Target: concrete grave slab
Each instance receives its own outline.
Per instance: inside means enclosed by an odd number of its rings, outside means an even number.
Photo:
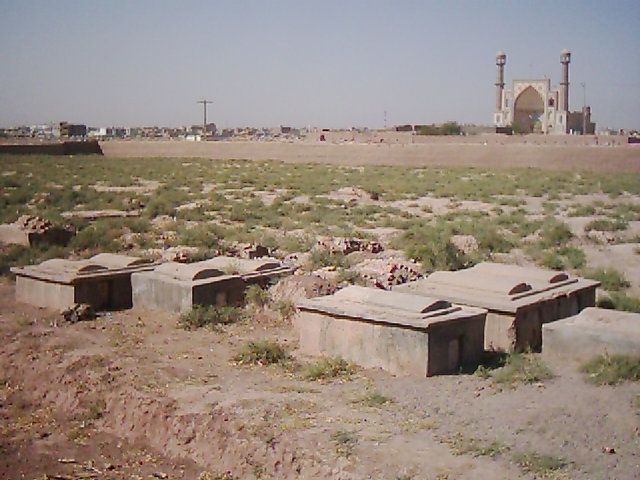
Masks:
[[[595,306],[595,291],[600,282],[571,276],[566,273],[537,268],[484,262],[468,269],[452,272],[445,271],[433,273],[424,279],[394,287],[394,291],[420,294],[443,299],[462,304],[484,308],[488,310],[485,332],[485,349],[494,350],[511,352],[528,350],[540,351],[542,347],[542,324],[575,315],[585,308]]]
[[[579,361],[585,361],[599,354],[619,354],[640,355],[640,314],[597,308],[587,308],[577,315],[555,322],[543,325],[543,355],[551,357],[564,358],[569,358]]]
[[[486,310],[478,308],[455,305],[440,299],[358,286],[349,286],[331,295],[302,300],[297,305],[301,313],[293,321],[300,338],[300,350],[302,354],[339,356],[368,368],[381,368],[394,374],[424,376],[458,372],[462,367],[476,367],[482,356]]]
[[[265,285],[271,280],[293,272],[290,268],[282,266],[278,260],[270,258],[246,259],[231,257],[216,257],[208,260],[188,264],[169,262],[160,265],[152,271],[137,272],[132,276],[133,298],[134,305],[160,309],[177,313],[187,312],[195,305],[238,305],[243,302],[246,286],[253,284]]]
[[[61,310],[71,307],[77,303],[85,303],[90,305],[96,310],[112,310],[132,308],[131,274],[135,272],[153,269],[155,264],[146,259],[106,253],[97,255],[86,260],[51,259],[36,265],[12,268],[11,270],[16,276],[16,297],[18,301],[42,307]]]

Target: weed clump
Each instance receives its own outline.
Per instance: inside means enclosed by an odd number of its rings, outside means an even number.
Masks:
[[[486,456],[494,458],[510,450],[509,447],[501,442],[495,441],[485,443],[478,439],[465,437],[459,433],[447,440],[447,442],[455,455],[459,455],[470,454],[476,457],[481,456]]]
[[[530,473],[545,478],[566,467],[567,463],[565,459],[545,454],[540,454],[536,452],[527,452],[513,455],[514,462],[525,472]]]
[[[621,292],[613,292],[599,298],[596,305],[601,308],[640,313],[640,297],[631,296]]]
[[[177,325],[186,330],[193,330],[204,327],[214,328],[242,321],[245,317],[245,313],[243,309],[239,307],[231,306],[195,305],[189,312],[182,314]]]
[[[247,287],[245,291],[245,299],[248,304],[252,306],[258,310],[263,310],[271,304],[271,297],[268,290],[264,289],[259,284],[255,284]]]
[[[242,365],[257,365],[261,366],[268,365],[279,365],[284,366],[290,363],[291,357],[284,347],[275,342],[268,340],[261,341],[253,341],[246,344],[239,354],[233,357],[233,361]]]
[[[353,453],[354,449],[358,442],[358,439],[355,432],[341,430],[336,432],[331,435],[331,440],[334,441],[336,454],[341,457],[349,458]]]
[[[624,290],[630,286],[630,282],[628,281],[623,273],[613,268],[599,268],[597,269],[589,270],[585,272],[584,276],[591,279],[601,282],[602,288],[610,292]]]
[[[633,356],[617,354],[615,355],[599,355],[594,357],[582,365],[580,369],[583,373],[586,373],[589,381],[598,385],[615,385],[627,381],[640,381],[640,356]]]
[[[340,357],[322,357],[322,358],[312,363],[307,364],[303,369],[303,378],[310,381],[321,381],[339,377],[344,378],[348,378],[355,373],[355,367],[348,362]]]
[[[393,402],[392,398],[388,396],[383,394],[376,390],[372,390],[367,392],[361,396],[355,399],[354,403],[359,403],[371,407],[379,407]]]
[[[506,358],[505,365],[491,373],[491,377],[497,384],[504,385],[514,388],[518,384],[529,384],[539,382],[553,377],[552,371],[540,359],[538,355],[527,353],[513,353]]]

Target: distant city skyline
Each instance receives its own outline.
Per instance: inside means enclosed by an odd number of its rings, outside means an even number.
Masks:
[[[495,104],[495,52],[507,53],[505,80],[548,77],[554,86],[560,82],[560,52],[567,47],[573,54],[570,69],[570,110],[581,110],[585,96],[598,128],[640,128],[640,2],[624,0],[611,2],[570,0],[562,2],[489,1],[305,1],[282,0],[256,1],[172,2],[147,0],[103,2],[24,0],[0,0],[0,127],[66,121],[96,126],[173,126],[202,124],[203,106],[197,100],[211,100],[206,117],[220,128],[247,126],[263,127],[282,125],[338,128],[361,127],[380,128],[386,125],[442,123],[448,121],[491,125]]]

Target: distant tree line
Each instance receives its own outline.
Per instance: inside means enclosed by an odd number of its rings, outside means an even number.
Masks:
[[[430,125],[416,125],[415,130],[417,135],[460,135],[462,132],[462,127],[456,122],[446,122],[439,125],[432,124]]]

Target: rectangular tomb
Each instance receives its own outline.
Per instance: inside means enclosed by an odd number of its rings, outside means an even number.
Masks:
[[[112,310],[132,308],[131,275],[135,272],[153,269],[155,265],[149,260],[136,257],[106,253],[102,253],[85,260],[50,259],[38,265],[15,267],[10,270],[16,275],[16,300],[41,307],[62,310],[70,307],[77,303],[90,304],[95,310]]]
[[[476,368],[483,353],[483,339],[486,310],[477,308],[454,305],[446,301],[414,295],[356,286],[349,286],[332,295],[303,300],[297,304],[300,312],[293,321],[300,338],[300,350],[302,354],[338,356],[367,368],[381,368],[394,374],[424,376],[458,372],[462,368]]]
[[[509,352],[530,350],[540,352],[542,347],[542,324],[575,315],[585,308],[595,306],[595,291],[600,282],[571,276],[563,272],[550,271],[534,267],[525,267],[485,262],[467,269],[451,272],[447,271],[435,272],[424,279],[394,287],[394,291],[419,294],[439,298],[466,305],[484,308],[488,310],[485,332],[485,349],[490,350],[505,351]]]
[[[555,322],[543,325],[543,352],[544,356],[570,358],[579,361],[585,361],[598,354],[626,354],[640,356],[640,314],[595,308],[587,308],[577,315]]]
[[[177,313],[187,312],[195,305],[238,305],[242,303],[246,287],[252,284],[266,285],[272,279],[291,273],[291,269],[284,267],[276,259],[245,259],[226,257],[216,257],[205,261],[188,264],[169,262],[160,265],[152,271],[139,272],[132,276],[133,296],[134,305],[160,309]]]

